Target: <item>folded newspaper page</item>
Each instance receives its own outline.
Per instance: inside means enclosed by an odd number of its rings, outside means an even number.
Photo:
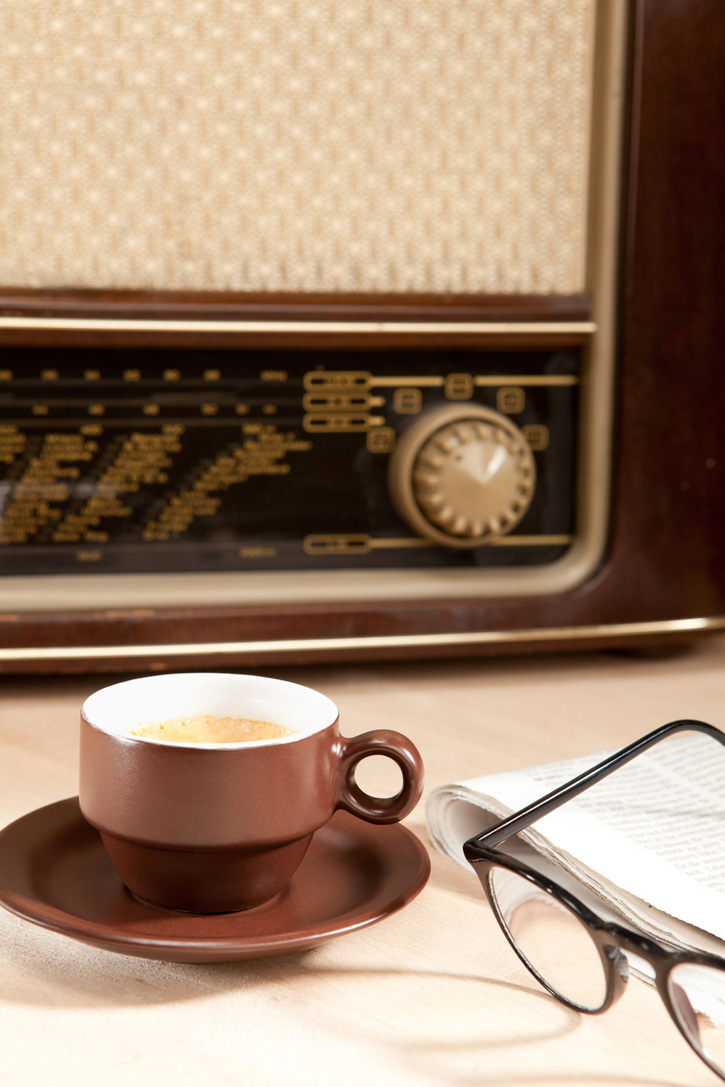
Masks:
[[[599,900],[635,926],[675,947],[708,951],[723,956],[725,948],[725,872],[725,746],[702,734],[681,733],[662,741],[535,824],[519,837],[597,896]],[[467,868],[461,849],[464,841],[603,760],[607,752],[468,780],[436,788],[427,804],[428,828],[435,847]]]

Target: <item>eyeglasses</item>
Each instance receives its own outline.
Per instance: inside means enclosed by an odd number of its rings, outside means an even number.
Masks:
[[[651,969],[661,999],[684,1038],[712,1071],[725,1081],[725,960],[708,954],[669,950],[649,937],[602,918],[568,890],[532,866],[495,848],[568,800],[575,797],[659,741],[675,733],[690,730],[706,733],[725,745],[725,733],[705,722],[685,720],[670,723],[648,734],[464,844],[464,855],[473,867],[504,934],[523,963],[551,994],[570,1007],[592,1015],[606,1011],[623,993],[628,975],[627,952],[645,961]]]

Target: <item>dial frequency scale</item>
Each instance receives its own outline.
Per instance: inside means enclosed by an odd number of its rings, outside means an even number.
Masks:
[[[3,466],[0,554],[4,573],[98,571],[249,570],[392,567],[533,566],[552,562],[568,548],[573,528],[577,405],[580,362],[578,350],[485,351],[480,349],[341,351],[226,350],[184,351],[19,347],[5,350],[0,383],[0,462]]]

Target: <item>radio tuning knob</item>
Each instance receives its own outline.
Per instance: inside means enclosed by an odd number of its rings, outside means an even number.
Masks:
[[[400,437],[390,460],[389,483],[391,498],[399,514],[417,534],[449,547],[471,548],[511,531],[524,515],[534,495],[536,464],[524,434],[505,416],[485,406],[456,404],[434,409],[419,416]]]

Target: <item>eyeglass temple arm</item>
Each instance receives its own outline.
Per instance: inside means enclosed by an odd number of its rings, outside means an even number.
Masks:
[[[660,727],[620,750],[593,767],[579,775],[480,834],[473,837],[464,844],[464,853],[472,861],[478,853],[477,847],[491,848],[527,828],[537,820],[556,809],[569,800],[578,795],[664,738],[681,731],[699,731],[711,736],[725,746],[725,734],[715,726],[697,720],[679,720]]]

